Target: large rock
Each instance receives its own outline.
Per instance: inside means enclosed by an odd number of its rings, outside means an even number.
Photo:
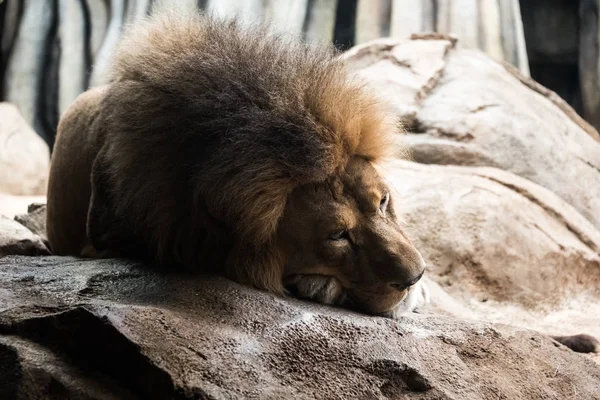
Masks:
[[[499,167],[528,179],[552,191],[577,209],[596,226],[600,229],[600,136],[596,130],[580,118],[566,103],[553,93],[520,74],[512,67],[498,63],[477,50],[458,48],[454,39],[438,35],[415,35],[410,39],[400,41],[385,39],[374,41],[351,49],[345,56],[358,75],[367,78],[404,120],[411,133],[406,139],[417,162],[425,163]]]
[[[570,335],[585,332],[600,337],[598,318],[600,314],[600,232],[569,204],[545,188],[508,172],[493,168],[425,165],[403,161],[396,161],[386,165],[384,170],[398,193],[395,201],[407,231],[427,262],[432,305],[436,310],[455,316],[530,327],[549,334]]]
[[[21,115],[16,106],[8,103],[0,103],[0,192],[16,195],[44,195],[46,192],[47,178],[49,170],[50,155],[48,146],[32,129]]]
[[[13,219],[17,215],[24,214],[28,212],[28,206],[33,203],[46,203],[46,196],[20,196],[12,195],[4,193],[0,193],[0,215]]]
[[[600,366],[535,332],[507,326],[414,315],[398,321],[362,315],[305,302],[282,299],[217,278],[155,273],[134,263],[116,260],[90,261],[53,257],[38,258],[8,257],[0,261],[0,398],[15,399],[48,398],[125,399],[225,399],[250,398],[273,399],[389,399],[405,398],[468,399],[524,398],[535,399],[600,399]]]
[[[53,129],[52,124],[56,118],[54,99],[52,99],[57,78],[54,74],[56,58],[58,48],[53,41],[53,36],[56,25],[57,11],[54,6],[57,2],[35,1],[21,1],[22,9],[15,24],[18,28],[3,77],[4,93],[4,99],[18,106],[25,120],[49,143],[53,142]]]
[[[45,244],[42,238],[32,232],[24,226],[16,221],[0,216],[0,257],[11,255],[26,255],[30,256],[49,255],[50,253]]]
[[[37,235],[44,240],[47,240],[46,231],[46,205],[38,203],[31,203],[27,208],[27,213],[16,215],[14,219],[21,224],[27,228],[33,233]]]

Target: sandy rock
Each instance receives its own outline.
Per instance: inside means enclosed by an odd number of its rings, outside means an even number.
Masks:
[[[49,168],[49,150],[47,145],[33,130],[22,117],[16,106],[8,103],[0,103],[0,192],[17,195],[45,195]]]
[[[50,253],[41,238],[16,221],[0,216],[0,257],[4,257],[8,255],[26,255],[30,256],[49,255]],[[0,295],[2,294],[0,289]]]
[[[28,206],[33,203],[46,203],[46,196],[17,196],[9,194],[4,193],[0,193],[0,215],[11,219],[20,214],[24,214],[28,212]]]
[[[46,205],[41,203],[31,203],[27,208],[27,214],[22,214],[16,215],[14,219],[22,225],[29,229],[30,231],[39,236],[42,240],[46,241]]]
[[[554,192],[600,229],[600,135],[553,93],[518,73],[515,68],[496,62],[479,51],[456,48],[454,39],[436,35],[413,35],[412,40],[396,41],[388,39],[377,40],[351,49],[345,56],[358,75],[367,78],[404,120],[411,133],[406,139],[417,162],[426,163],[498,167],[528,179]]]
[[[0,303],[0,353],[5,364],[0,373],[5,398],[36,398],[59,394],[64,397],[90,393],[88,398],[203,399],[242,398],[281,399],[391,399],[406,397],[448,399],[547,398],[600,399],[600,366],[537,333],[507,326],[415,315],[398,321],[360,315],[346,311],[294,300],[285,300],[220,279],[207,277],[194,280],[184,275],[161,275],[133,263],[111,260],[85,262],[70,258],[46,257],[38,258],[8,257],[0,260],[0,293],[7,293]]]
[[[386,165],[385,170],[398,193],[395,201],[410,236],[428,264],[428,277],[436,285],[428,284],[434,311],[461,317],[513,324],[536,329],[546,333],[567,335],[587,333],[600,338],[600,328],[597,317],[600,313],[600,232],[572,207],[549,190],[511,173],[493,168],[424,165],[405,161],[397,161]]]

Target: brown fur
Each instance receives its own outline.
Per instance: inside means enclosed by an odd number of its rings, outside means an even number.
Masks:
[[[100,110],[98,106],[98,99],[105,95],[107,87],[99,87],[91,90],[80,95],[62,116],[57,129],[58,134],[54,146],[47,190],[47,236],[53,252],[57,254],[78,254],[87,243],[86,228],[86,223],[91,193],[90,176],[92,164],[103,141],[99,135],[104,133],[96,124]]]
[[[376,205],[387,190],[371,167],[395,148],[387,137],[397,129],[393,116],[360,82],[352,82],[332,48],[307,45],[290,38],[269,34],[264,26],[243,29],[234,21],[216,21],[204,15],[160,13],[127,29],[114,57],[111,85],[81,95],[60,121],[53,157],[48,194],[48,237],[54,253],[138,257],[163,266],[181,265],[191,269],[221,273],[239,282],[280,294],[284,293],[284,280],[294,275],[301,286],[333,287],[331,282],[338,282],[334,293],[348,292],[360,308],[375,312],[388,310],[405,296],[405,288],[390,291],[389,282],[411,282],[423,272],[423,260],[398,228],[394,215],[383,217],[373,208],[362,210],[357,197],[367,191]],[[346,217],[353,216],[355,231],[371,237],[362,252],[344,267],[332,264],[325,267],[297,266],[291,272],[290,230],[298,218],[288,204],[312,189],[331,193],[320,214],[342,203]],[[329,302],[338,302],[337,296],[325,296]],[[360,279],[370,279],[361,290]]]

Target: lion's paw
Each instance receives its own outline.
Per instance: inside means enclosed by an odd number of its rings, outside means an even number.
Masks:
[[[396,319],[414,312],[415,313],[419,313],[421,309],[425,307],[430,301],[430,293],[425,283],[421,280],[411,288],[405,299],[390,313],[390,318]]]

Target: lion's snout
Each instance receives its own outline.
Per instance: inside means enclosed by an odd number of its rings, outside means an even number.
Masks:
[[[418,283],[424,274],[425,270],[425,268],[423,268],[420,274],[414,278],[408,281],[396,282],[391,282],[390,285],[391,286],[395,289],[401,291],[405,290],[413,286]]]
[[[389,251],[374,264],[370,272],[376,274],[372,279],[356,285],[349,292],[350,297],[358,308],[364,311],[378,315],[396,309],[404,300],[414,286],[418,284],[425,272],[426,264],[420,253],[408,242],[403,242],[404,246],[395,246],[393,251]]]
[[[426,264],[421,254],[409,241],[403,237],[392,249],[387,251],[387,256],[381,259],[378,267],[380,278],[395,290],[403,291],[415,285],[422,277],[425,271]]]

